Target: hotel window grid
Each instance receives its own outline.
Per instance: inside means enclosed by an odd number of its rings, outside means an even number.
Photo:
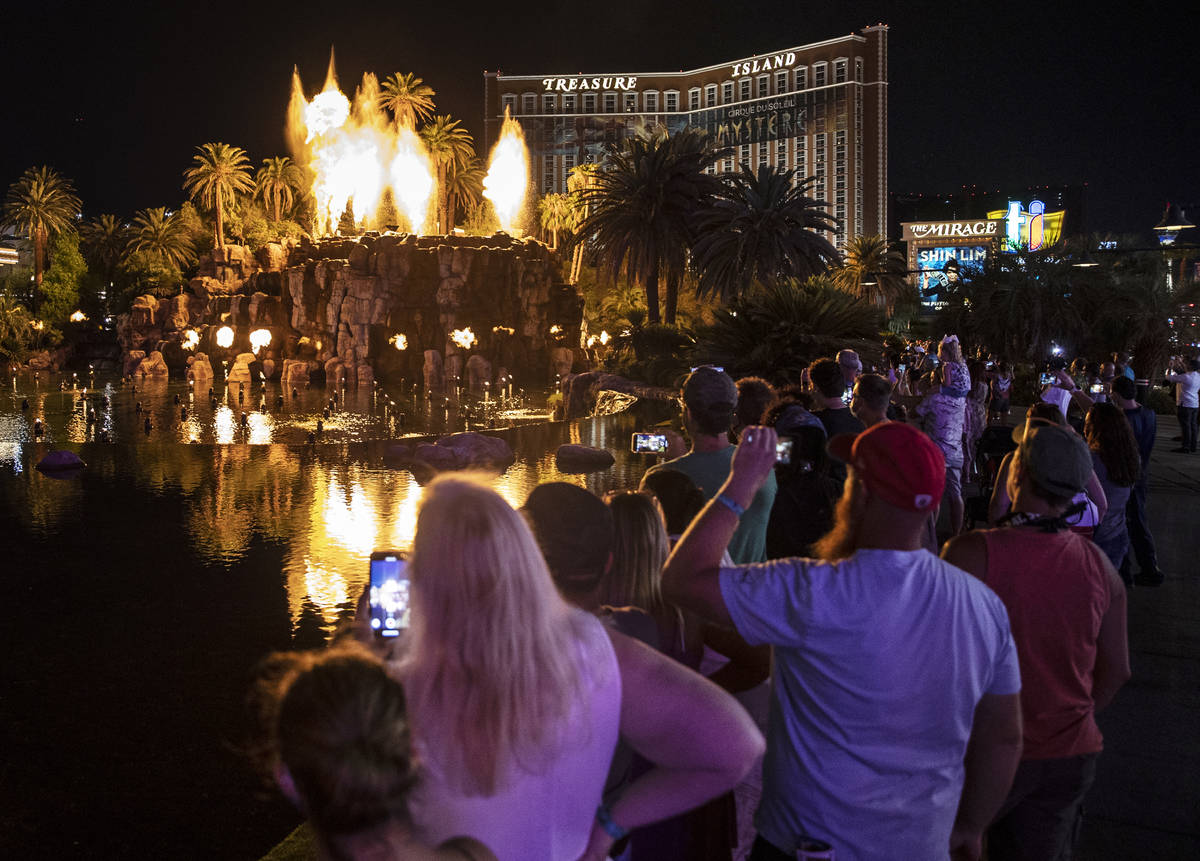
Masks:
[[[544,158],[544,178],[543,189],[544,193],[551,193],[555,191],[555,180],[554,159],[551,155]]]
[[[787,71],[781,71],[775,73],[775,91],[776,95],[786,93],[788,90],[788,78],[789,76]]]
[[[542,100],[542,113],[547,114],[551,114],[556,113],[556,97],[552,94],[544,94]]]
[[[638,97],[637,93],[624,93],[624,110],[628,113],[637,111]]]
[[[801,66],[803,67],[798,67],[794,70],[795,88],[798,91],[802,91],[807,89],[807,67]]]
[[[698,110],[700,107],[700,89],[697,87],[689,89],[688,94],[688,109],[692,111]]]
[[[592,114],[596,113],[596,95],[591,93],[587,94],[584,94],[582,98],[583,110],[585,114]]]
[[[847,82],[847,66],[848,62],[846,58],[837,58],[834,63],[834,78],[833,83],[838,84]]]
[[[604,113],[615,113],[617,104],[617,93],[603,93],[603,106]]]
[[[782,169],[787,166],[787,160],[788,138],[780,138],[777,143],[776,150],[776,165]]]
[[[522,114],[536,114],[536,94],[525,94],[522,98]]]
[[[504,94],[501,99],[501,108],[502,112],[506,110],[511,114],[517,114],[517,109],[516,94],[509,94]]]
[[[717,88],[715,84],[710,84],[705,86],[705,107],[711,108],[717,106]]]
[[[739,159],[739,166],[750,166],[750,147],[747,143],[740,146]]]
[[[643,100],[646,111],[650,113],[658,112],[658,91],[651,90],[643,93]]]
[[[731,173],[734,169],[734,161],[732,155],[731,155],[725,159],[722,164],[722,171],[726,173]]]
[[[575,166],[575,157],[573,154],[563,155],[563,183],[561,188],[565,190],[572,170]]]
[[[674,90],[669,90],[664,93],[665,101],[665,106],[664,108],[666,112],[677,112],[678,108],[679,92]]]
[[[757,145],[758,153],[758,159],[757,163],[759,167],[768,164],[768,157],[769,151],[767,143],[761,143]]]
[[[734,89],[733,82],[727,81],[722,84],[722,104],[731,104],[734,100]]]
[[[827,62],[818,62],[813,65],[813,83],[814,87],[822,87],[826,85],[827,71]]]
[[[806,179],[808,175],[807,146],[807,137],[800,137],[796,139],[795,165],[797,169],[798,177]]]
[[[757,97],[762,98],[769,95],[769,91],[770,75],[760,75],[757,80]]]
[[[864,80],[864,59],[858,56],[855,60],[855,80],[861,84]]]
[[[577,97],[574,95],[563,95],[562,109],[564,113],[575,113],[576,109]]]
[[[749,78],[744,78],[739,80],[739,95],[740,101],[748,101],[751,97],[751,82]]]

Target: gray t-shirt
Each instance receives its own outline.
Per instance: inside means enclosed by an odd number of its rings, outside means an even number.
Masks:
[[[720,570],[720,588],[738,632],[750,643],[774,645],[774,672],[762,798],[756,818],[757,831],[778,848],[792,853],[803,835],[832,844],[839,861],[881,858],[944,859],[964,779],[963,761],[976,707],[983,694],[1009,695],[1020,692],[1019,663],[1005,608],[999,598],[981,582],[926,551],[861,550],[839,564],[798,558]]]

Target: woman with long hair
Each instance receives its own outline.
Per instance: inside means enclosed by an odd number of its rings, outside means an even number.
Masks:
[[[964,477],[975,474],[975,459],[978,441],[987,425],[989,386],[986,380],[986,368],[982,361],[973,358],[968,364],[971,388],[967,396],[964,429]]]
[[[448,840],[435,848],[417,838],[408,806],[420,778],[412,749],[404,688],[388,675],[378,658],[351,641],[327,651],[275,654],[265,663],[254,696],[260,719],[259,763],[284,794],[304,813],[312,827],[320,856],[331,861],[366,861],[370,859],[403,859],[409,861],[495,861],[495,856],[480,842],[464,836]]]
[[[1093,539],[1118,570],[1129,549],[1129,538],[1125,513],[1128,499],[1133,485],[1140,476],[1140,454],[1128,420],[1121,409],[1110,402],[1095,403],[1087,412],[1083,434],[1092,453],[1094,471],[1104,489],[1109,509],[1095,529]]]
[[[526,521],[480,478],[455,473],[437,478],[424,491],[410,560],[411,630],[394,670],[407,692],[423,779],[411,808],[418,830],[431,844],[462,833],[483,841],[501,860],[602,858],[623,831],[688,810],[735,785],[761,750],[761,736],[730,696],[644,646],[607,629],[593,616],[566,603],[559,595]],[[618,734],[655,766],[609,807],[600,800]]]

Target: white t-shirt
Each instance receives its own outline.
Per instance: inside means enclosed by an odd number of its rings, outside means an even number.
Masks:
[[[1070,391],[1056,384],[1048,386],[1042,393],[1041,400],[1044,402],[1058,407],[1062,413],[1064,419],[1067,417],[1069,408],[1072,401],[1072,396]]]
[[[1176,400],[1177,406],[1188,408],[1197,408],[1200,404],[1200,372],[1194,371],[1189,371],[1181,374],[1167,373],[1167,380],[1176,384]]]
[[[535,769],[528,763],[514,766],[504,786],[492,796],[466,796],[447,782],[445,771],[436,751],[418,741],[416,749],[423,765],[422,782],[410,809],[418,831],[426,843],[436,845],[454,836],[470,836],[487,845],[501,861],[577,861],[587,845],[618,737],[621,703],[621,676],[612,644],[600,621],[582,610],[571,611],[578,634],[576,657],[585,682],[585,694],[578,699],[561,731],[562,744],[556,756]],[[413,722],[419,734],[418,715]]]
[[[832,844],[839,861],[885,858],[945,859],[964,776],[963,761],[977,703],[984,694],[1015,694],[1020,690],[1019,665],[1006,611],[1000,599],[981,582],[926,551],[863,550],[837,564],[794,558],[720,571],[723,598],[739,633],[750,643],[774,645],[774,672],[762,800],[755,820],[759,832],[780,850],[792,853],[803,835]]]

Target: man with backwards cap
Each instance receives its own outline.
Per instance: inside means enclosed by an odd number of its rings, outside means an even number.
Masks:
[[[1023,677],[1024,750],[1012,789],[988,834],[990,859],[1072,859],[1083,798],[1092,782],[1103,739],[1094,717],[1130,677],[1126,629],[1126,598],[1123,583],[1105,555],[1092,541],[1067,529],[1063,513],[1091,476],[1092,462],[1086,443],[1067,428],[1029,423],[1007,476],[1012,508],[1005,527],[966,533],[947,543],[942,557],[977,577],[995,591],[1008,609]]]
[[[833,529],[815,548],[817,558],[782,559],[762,564],[719,569],[720,555],[742,511],[773,467],[776,436],[771,428],[749,428],[735,454],[729,478],[677,544],[663,572],[664,597],[713,621],[733,626],[749,643],[774,645],[775,668],[762,800],[755,819],[758,835],[751,861],[792,858],[807,839],[831,845],[839,861],[875,858],[936,859],[979,856],[983,831],[1006,796],[1021,753],[1020,678],[1016,652],[1003,604],[985,585],[921,548],[927,517],[941,498],[946,469],[941,451],[921,432],[901,422],[884,422],[856,436],[834,437],[829,452],[847,462],[849,471]]]

